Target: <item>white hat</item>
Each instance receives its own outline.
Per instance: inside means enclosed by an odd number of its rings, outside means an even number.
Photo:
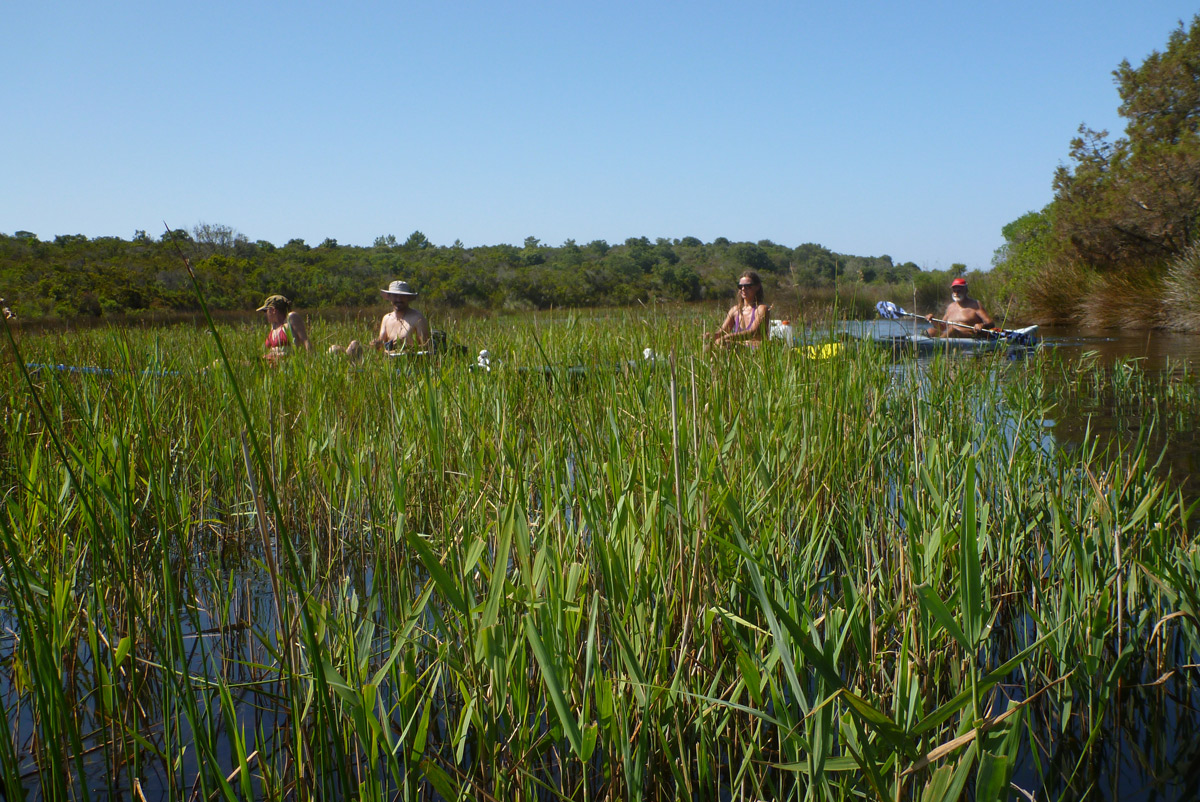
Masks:
[[[396,280],[391,282],[387,289],[382,289],[381,293],[385,295],[399,295],[403,296],[416,297],[419,293],[412,291],[408,283],[402,280]]]

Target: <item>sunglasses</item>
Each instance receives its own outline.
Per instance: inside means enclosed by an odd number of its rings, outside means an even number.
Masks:
[[[756,286],[755,284],[751,283],[740,283],[737,285],[739,289],[743,289],[752,288]]]

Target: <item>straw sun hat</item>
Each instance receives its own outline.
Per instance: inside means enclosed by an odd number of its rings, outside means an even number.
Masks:
[[[386,296],[390,296],[394,295],[399,296],[415,297],[419,294],[412,290],[407,282],[403,280],[396,280],[391,282],[387,289],[382,289],[380,292]]]

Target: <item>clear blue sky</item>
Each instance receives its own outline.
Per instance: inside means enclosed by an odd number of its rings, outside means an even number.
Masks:
[[[123,236],[207,223],[228,225],[252,239],[370,245],[377,235],[422,232],[437,244],[519,244],[529,235],[551,245],[635,236],[819,243],[839,252],[911,260],[928,269],[989,265],[1003,225],[1051,200],[1051,178],[1079,124],[1121,131],[1112,71],[1123,58],[1138,63],[1199,9],[1173,0],[1010,2],[417,2],[12,2],[3,11],[0,231]]]

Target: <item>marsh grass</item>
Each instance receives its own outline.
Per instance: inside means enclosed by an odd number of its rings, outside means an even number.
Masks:
[[[1200,331],[1200,249],[1191,247],[1175,260],[1168,270],[1164,283],[1164,301],[1167,308],[1164,322],[1166,328],[1181,331]]]
[[[1046,356],[1019,363],[971,359],[900,365],[869,347],[819,361],[777,347],[702,356],[697,343],[712,314],[655,308],[600,316],[581,313],[460,322],[451,336],[496,358],[492,372],[468,371],[470,359],[345,361],[296,355],[274,370],[256,361],[262,330],[246,327],[91,332],[10,340],[0,447],[5,509],[0,517],[0,689],[11,733],[0,741],[4,787],[53,798],[138,795],[207,798],[958,798],[967,786],[980,799],[1007,792],[1016,776],[1080,797],[1105,779],[1094,774],[1124,689],[1162,676],[1186,699],[1194,687],[1200,578],[1193,503],[1153,469],[1147,433],[1186,425],[1200,409],[1195,375],[1066,365]],[[1064,450],[1042,424],[1067,399],[1126,405],[1137,434]],[[111,374],[16,369],[23,363],[104,366]],[[314,340],[348,341],[351,325],[314,322]],[[1072,763],[1051,740],[1066,731],[1087,734]],[[232,358],[214,369],[218,340]],[[1165,718],[1196,722],[1181,708]]]

